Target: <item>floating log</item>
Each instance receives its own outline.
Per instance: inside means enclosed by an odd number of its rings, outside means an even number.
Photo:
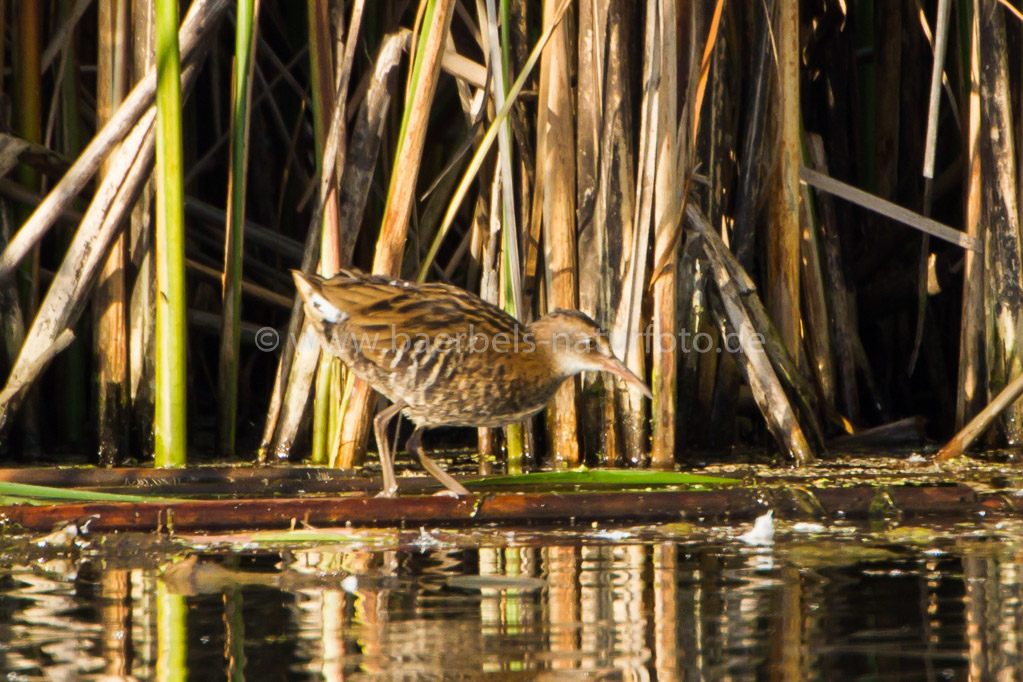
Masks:
[[[821,488],[771,488],[767,497],[763,488],[736,488],[708,491],[678,491],[595,493],[503,493],[462,498],[431,496],[410,496],[395,498],[362,497],[196,501],[140,503],[81,503],[39,506],[25,505],[0,506],[0,516],[8,530],[47,531],[59,523],[92,516],[91,531],[219,531],[297,526],[399,526],[436,525],[617,523],[626,522],[729,522],[751,519],[771,508],[782,518],[863,518],[880,513],[914,515],[973,516],[980,508],[1010,512],[1023,510],[1023,501],[996,496],[981,497],[966,485],[935,486],[864,486]]]

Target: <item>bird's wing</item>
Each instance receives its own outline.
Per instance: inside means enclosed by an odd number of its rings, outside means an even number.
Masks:
[[[345,332],[351,335],[364,358],[380,366],[396,371],[421,362],[428,356],[468,343],[473,335],[515,334],[516,322],[511,316],[461,289],[441,283],[421,284],[344,272],[323,283],[319,291],[324,298],[346,316]]]

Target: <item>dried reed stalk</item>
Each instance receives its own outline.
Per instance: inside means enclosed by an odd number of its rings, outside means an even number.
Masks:
[[[130,387],[128,381],[128,343],[126,287],[127,238],[122,232],[110,247],[110,254],[103,266],[93,299],[93,321],[96,399],[97,445],[100,463],[108,466],[118,463],[128,450],[127,431]],[[109,120],[126,95],[130,84],[129,27],[129,13],[128,0],[101,0],[98,6],[99,24],[99,51],[97,59],[97,87],[96,102],[97,124],[101,126]],[[109,157],[101,167],[100,176],[105,175],[110,164]]]
[[[789,352],[798,361],[800,337],[799,272],[799,170],[800,166],[799,107],[799,9],[796,3],[782,1],[776,5],[776,31],[778,58],[778,83],[773,111],[775,129],[778,141],[778,157],[773,186],[769,194],[769,239],[766,245],[767,259],[767,306]]]
[[[728,269],[727,262],[731,255],[706,219],[694,205],[686,207],[686,223],[702,237],[703,255],[708,260],[711,274],[717,286],[721,302],[729,327],[738,338],[744,374],[772,434],[780,446],[794,461],[797,466],[804,466],[813,462],[815,457],[763,345],[766,330],[753,322],[741,301],[741,294],[732,273]]]
[[[660,64],[662,96],[658,100],[657,116],[661,138],[657,146],[657,161],[654,214],[654,263],[667,263],[652,284],[653,309],[651,354],[653,403],[651,408],[652,420],[651,465],[658,468],[671,468],[675,460],[678,349],[677,344],[677,261],[678,241],[674,238],[681,218],[680,210],[684,200],[682,183],[678,182],[679,157],[688,158],[681,147],[687,146],[688,138],[677,124],[679,80],[675,69],[679,58],[679,45],[676,33],[678,18],[674,1],[662,1],[658,5],[658,29],[661,35]]]
[[[0,431],[2,431],[10,415],[18,406],[18,399],[23,393],[19,387],[33,382],[37,377],[38,357],[48,354],[62,331],[74,324],[84,307],[87,296],[106,257],[111,243],[123,227],[121,220],[137,199],[152,167],[154,150],[153,129],[156,113],[152,107],[119,147],[112,160],[109,171],[97,191],[40,307],[7,380],[6,393],[15,397],[0,405]],[[189,65],[182,72],[182,90],[187,92],[195,80],[197,65]]]
[[[957,398],[955,424],[957,432],[981,410],[985,393],[986,360],[985,355],[984,294],[984,262],[981,256],[969,249],[965,255],[957,387]],[[979,0],[972,0],[968,72],[969,84],[967,122],[965,180],[967,185],[964,221],[969,235],[981,243],[985,242],[981,200],[982,196],[980,150],[981,112],[979,34],[978,20]]]
[[[537,138],[536,190],[533,196],[533,224],[537,224],[537,207],[542,207],[545,277],[548,309],[577,309],[577,285],[575,229],[575,158],[573,146],[575,133],[570,78],[570,56],[568,26],[562,25],[555,29],[541,60],[539,87]],[[554,462],[560,466],[577,466],[580,460],[577,429],[576,402],[576,380],[563,383],[547,410],[548,431]],[[543,19],[546,28],[556,19],[556,0],[548,0],[544,2]]]
[[[633,150],[630,75],[633,60],[628,46],[631,39],[629,3],[618,1],[610,3],[581,3],[580,11],[579,79],[595,96],[581,104],[577,155],[577,197],[579,220],[578,250],[591,256],[580,263],[579,279],[580,309],[592,317],[607,330],[614,321],[614,308],[622,293],[621,275],[617,267],[622,262],[625,234],[631,230],[634,196]],[[618,434],[613,386],[602,377],[584,377],[585,410],[588,417],[584,437],[585,455],[592,458],[599,454],[604,462],[614,462],[624,458]]]
[[[153,217],[151,208],[154,191],[153,183],[150,179],[143,188],[138,201],[132,211],[130,239],[130,263],[135,276],[130,296],[129,335],[130,400],[132,412],[132,440],[138,455],[151,456],[155,448],[155,437],[153,429],[155,406],[155,395],[153,381],[155,374],[155,355],[154,351],[156,286],[152,247]],[[154,65],[153,0],[133,0],[131,15],[132,24],[133,82],[138,80]]]
[[[410,82],[413,86],[406,98],[406,117],[390,181],[387,200],[374,259],[373,272],[391,276],[399,276],[401,261],[422,153],[429,113],[440,69],[441,58],[453,11],[454,0],[423,0],[426,13],[423,28],[426,38],[410,75]],[[356,379],[347,395],[340,446],[336,461],[336,466],[349,467],[360,462],[364,455],[369,433],[373,393],[368,385]]]
[[[836,396],[835,377],[831,344],[829,313],[827,306],[827,289],[822,270],[818,215],[814,211],[809,189],[803,185],[801,189],[800,222],[800,277],[802,284],[802,308],[806,314],[803,323],[803,335],[811,372],[825,404],[834,405]]]
[[[68,171],[47,195],[45,199],[22,226],[0,256],[0,282],[10,276],[14,268],[53,225],[60,213],[85,186],[99,168],[100,163],[137,123],[154,101],[156,86],[156,72],[153,68],[140,80],[109,121],[96,135]],[[214,31],[223,12],[229,4],[229,0],[197,0],[191,5],[179,32],[179,41],[183,65],[192,63],[197,57],[199,47]]]
[[[823,253],[823,274],[825,279],[826,307],[830,320],[831,345],[834,355],[841,409],[845,416],[854,423],[859,422],[859,393],[856,380],[856,364],[852,338],[857,334],[848,301],[850,293],[846,281],[838,232],[838,223],[834,203],[830,195],[821,192],[815,197],[820,235],[820,247]],[[827,159],[823,140],[819,135],[811,134],[807,136],[807,161],[811,168],[822,173],[828,173]]]
[[[980,136],[982,207],[984,218],[985,303],[987,339],[988,394],[994,397],[1014,378],[1023,373],[1023,329],[1019,328],[1018,308],[1023,298],[1023,275],[1021,271],[1020,217],[1017,191],[1018,173],[1015,156],[1007,38],[1003,10],[997,0],[983,0],[979,6],[980,60],[980,115],[987,132]],[[1023,402],[1017,402],[1002,413],[1001,425],[1009,444],[1023,443]]]
[[[340,193],[340,211],[342,262],[350,264],[355,241],[371,186],[371,178],[378,159],[386,117],[403,49],[408,45],[410,32],[400,31],[386,37],[380,45],[372,72],[373,78],[358,110],[349,144]],[[259,461],[264,462],[271,453],[276,461],[286,459],[295,440],[307,402],[319,352],[319,344],[302,329],[301,301],[296,298],[289,322],[287,337],[278,368],[259,453]],[[303,271],[310,271],[318,257],[319,230],[309,229],[301,267]],[[296,344],[300,334],[303,338]],[[318,223],[314,214],[314,225]]]

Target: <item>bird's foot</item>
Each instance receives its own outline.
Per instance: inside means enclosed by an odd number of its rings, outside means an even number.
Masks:
[[[375,497],[380,498],[387,498],[389,499],[398,497],[398,489],[396,485],[389,488],[385,488],[380,491]]]

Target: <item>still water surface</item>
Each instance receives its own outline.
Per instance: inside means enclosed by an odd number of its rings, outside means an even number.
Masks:
[[[737,537],[750,528],[686,524],[634,527],[341,530],[302,537],[268,533],[226,536],[87,535],[73,539],[1,538],[0,548],[0,678],[11,680],[162,678],[278,680],[407,679],[597,679],[620,680],[733,679],[1014,679],[1021,671],[1023,524],[984,518],[957,526],[909,522],[806,524],[778,521],[774,545],[749,545]]]

